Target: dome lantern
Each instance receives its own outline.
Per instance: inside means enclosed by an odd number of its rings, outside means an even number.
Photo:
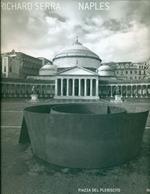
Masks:
[[[79,42],[78,37],[77,35],[76,38],[74,42],[73,41],[73,45],[83,45]]]

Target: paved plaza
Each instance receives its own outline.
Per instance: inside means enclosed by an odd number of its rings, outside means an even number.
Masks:
[[[33,156],[30,145],[19,145],[18,142],[23,114],[23,109],[27,106],[32,105],[31,102],[23,100],[2,100],[1,124],[2,152],[2,194],[67,194],[88,193],[92,193],[85,190],[83,190],[87,192],[79,192],[79,189],[90,189],[94,188],[101,189],[102,193],[108,193],[103,191],[106,188],[118,188],[121,190],[120,194],[142,194],[146,193],[146,189],[150,187],[150,182],[147,181],[150,180],[149,174],[150,170],[149,162],[150,164],[150,114],[147,122],[142,144],[141,152],[139,156],[135,159],[129,162],[118,167],[114,167],[107,169],[93,169],[93,170],[61,168],[53,165],[48,164],[40,160]],[[123,102],[121,106],[126,107],[129,111],[134,109],[139,110],[146,109],[150,109],[150,104],[148,100],[144,102]],[[52,100],[50,101],[46,101],[46,103],[56,103]]]

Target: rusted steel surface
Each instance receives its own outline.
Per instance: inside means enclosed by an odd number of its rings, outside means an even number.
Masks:
[[[91,104],[82,104],[41,105],[25,108],[24,113],[24,121],[26,125],[26,132],[29,136],[34,154],[40,158],[47,161],[47,162],[62,166],[73,168],[101,168],[121,164],[135,157],[139,153],[146,122],[148,111],[131,113],[127,113],[125,109],[117,107],[113,107],[104,105],[104,106],[95,103]],[[21,138],[19,143],[22,143]]]

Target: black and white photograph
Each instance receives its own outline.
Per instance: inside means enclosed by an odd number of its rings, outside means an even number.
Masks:
[[[1,194],[91,194],[95,193],[108,194],[146,194],[150,193],[150,60],[150,0],[1,0]]]

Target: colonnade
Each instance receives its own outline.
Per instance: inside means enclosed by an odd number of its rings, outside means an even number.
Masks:
[[[108,97],[113,98],[114,96],[114,95],[118,94],[122,97],[127,98],[149,98],[150,96],[150,84],[148,83],[142,83],[137,84],[115,84],[117,85],[113,84],[105,85],[104,84],[99,86],[99,91],[100,91],[99,93],[100,97]],[[118,88],[118,91],[116,91],[116,88]]]
[[[55,93],[56,97],[81,97],[85,98],[90,97],[98,97],[98,79],[92,78],[59,78],[56,80],[55,89]]]
[[[44,84],[27,83],[21,83],[15,82],[9,83],[5,82],[1,84],[1,95],[2,97],[17,98],[30,98],[31,93],[32,95],[33,85],[35,90],[35,91],[38,95],[38,97],[45,98],[49,98],[54,96],[55,94],[55,85],[53,84],[48,84],[42,83]]]
[[[32,93],[32,87],[35,86],[35,88],[39,96],[39,97],[44,98],[56,97],[61,98],[71,98],[69,99],[78,98],[87,98],[92,99],[100,97],[105,98],[114,98],[117,92],[121,97],[126,98],[150,98],[150,83],[135,83],[131,84],[127,83],[117,84],[104,84],[98,83],[98,80],[94,78],[61,78],[61,77],[56,80],[52,82],[52,81],[45,82],[41,83],[35,83],[37,82],[32,83],[28,81],[29,82],[19,82],[15,81],[13,82],[9,82],[5,81],[1,82],[1,96],[4,97],[14,97],[18,98],[22,97],[27,98],[28,96],[29,98]],[[118,91],[116,91],[117,86],[118,87]]]

